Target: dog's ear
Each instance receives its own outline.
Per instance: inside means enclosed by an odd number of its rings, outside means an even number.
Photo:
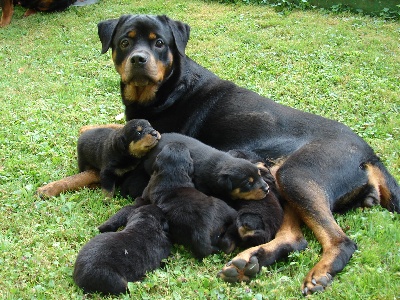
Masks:
[[[230,178],[230,175],[226,173],[222,173],[224,174],[220,174],[218,180],[218,185],[224,188],[224,190],[232,191],[232,182]]]
[[[103,21],[98,23],[98,33],[100,40],[102,44],[102,49],[101,54],[103,54],[107,52],[111,45],[114,34],[119,23],[122,23],[131,16],[129,15],[124,15],[117,19],[111,19]]]
[[[121,151],[126,151],[124,150],[128,147],[126,147],[127,141],[124,135],[123,134],[119,134],[117,137],[117,141],[116,145],[117,149],[119,149]]]
[[[172,32],[175,42],[176,47],[180,55],[183,57],[185,56],[185,49],[187,44],[189,40],[190,32],[190,27],[189,25],[182,22],[173,20],[169,18],[166,16],[162,16],[166,21]]]

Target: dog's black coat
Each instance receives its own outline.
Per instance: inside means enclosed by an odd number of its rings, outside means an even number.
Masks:
[[[159,134],[146,120],[134,120],[127,122],[125,126],[120,129],[102,128],[91,129],[82,133],[78,140],[77,150],[78,160],[78,165],[80,172],[92,169],[100,171],[101,186],[108,196],[113,196],[116,182],[118,178],[137,166],[141,162],[141,158],[158,142]]]
[[[234,222],[236,215],[236,211],[220,199],[206,195],[196,189],[192,181],[195,165],[191,157],[191,153],[184,143],[167,143],[158,154],[153,165],[153,173],[142,197],[143,199],[159,206],[165,214],[169,224],[171,240],[175,243],[184,245],[190,248],[197,258],[202,258],[220,250],[229,253],[234,249],[236,241],[224,235],[230,226],[234,226]]]
[[[146,205],[138,208],[134,206],[127,207],[112,217],[99,227],[100,231],[104,232],[92,238],[88,243],[83,246],[78,255],[75,263],[73,276],[75,283],[87,293],[96,292],[100,292],[106,294],[116,294],[125,293],[127,289],[127,283],[139,280],[143,278],[146,272],[153,270],[159,267],[162,260],[168,257],[172,246],[167,234],[168,228],[168,223],[161,209],[154,205]],[[120,226],[126,226],[122,231],[114,232],[105,232],[109,228],[115,228],[116,231]]]
[[[302,289],[305,294],[324,289],[335,274],[343,269],[356,249],[355,243],[351,241],[335,222],[331,211],[343,211],[352,207],[379,204],[391,211],[400,212],[400,189],[398,183],[387,170],[369,145],[349,128],[341,123],[285,106],[224,80],[199,65],[185,55],[185,48],[189,39],[190,26],[181,22],[172,20],[165,16],[125,15],[118,19],[108,20],[99,23],[98,30],[103,53],[112,48],[114,63],[121,77],[121,92],[127,120],[134,118],[145,118],[161,133],[178,132],[195,138],[218,149],[226,151],[237,149],[252,152],[272,163],[279,192],[285,202],[285,215],[282,227],[274,240],[257,248],[242,252],[222,271],[222,277],[230,281],[234,278],[243,281],[254,275],[246,266],[263,252],[263,257],[269,257],[265,264],[270,263],[291,251],[303,249],[306,243],[300,229],[300,222],[305,222],[322,244],[323,252],[321,259],[305,278]],[[144,56],[160,62],[164,67],[159,69],[166,76],[158,77],[151,76],[158,64],[150,64],[136,58]],[[142,86],[148,82],[148,78],[152,78],[148,93],[143,97],[131,91],[146,89]]]
[[[197,189],[206,194],[225,199],[232,199],[259,200],[263,198],[268,191],[268,186],[262,177],[260,172],[257,166],[246,159],[234,157],[225,152],[218,150],[190,137],[175,133],[167,133],[162,135],[158,143],[146,156],[143,163],[146,173],[150,175],[153,171],[153,165],[157,156],[164,147],[168,144],[178,142],[185,145],[188,149],[194,165],[193,181]]]

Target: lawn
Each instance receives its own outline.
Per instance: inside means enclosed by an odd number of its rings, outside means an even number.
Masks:
[[[162,1],[102,0],[99,4],[83,7],[72,7],[63,13],[39,14],[23,19],[24,10],[17,6],[11,26],[0,29],[0,97],[1,101],[0,170],[0,299],[81,299],[88,298],[72,282],[73,265],[79,249],[98,232],[97,227],[121,207],[132,201],[118,196],[109,203],[105,203],[99,190],[68,193],[48,200],[41,200],[35,196],[35,189],[45,183],[77,173],[76,146],[78,130],[82,125],[117,122],[116,116],[124,111],[119,94],[119,80],[109,54],[100,55],[101,46],[97,34],[97,25],[99,21],[130,13],[166,14],[191,25],[191,38],[186,52],[189,56],[222,77],[287,105],[335,119],[348,125],[369,142],[395,177],[400,181],[400,45],[400,26],[397,22],[346,13],[334,14],[319,10],[293,11],[282,14],[267,6],[222,4],[212,1]],[[291,254],[288,259],[266,268],[250,283],[228,284],[216,278],[217,273],[234,255],[216,254],[197,262],[183,247],[176,247],[163,268],[150,273],[143,282],[130,284],[133,299],[301,299],[300,284],[308,271],[318,260],[321,248],[311,232],[304,230],[310,245],[305,251]],[[339,223],[359,248],[346,268],[336,276],[333,284],[325,293],[309,297],[323,299],[400,299],[400,217],[379,208],[367,209],[336,216]],[[127,295],[118,298],[130,299]]]

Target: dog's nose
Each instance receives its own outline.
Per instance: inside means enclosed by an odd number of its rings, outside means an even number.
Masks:
[[[263,192],[264,190],[265,194],[268,194],[269,192],[269,187],[267,183],[266,186],[263,187]]]
[[[131,60],[132,65],[141,66],[147,63],[148,59],[148,55],[144,53],[137,53],[133,55],[132,54]]]
[[[162,138],[161,137],[160,133],[158,131],[154,130],[150,132],[150,134],[158,139]]]

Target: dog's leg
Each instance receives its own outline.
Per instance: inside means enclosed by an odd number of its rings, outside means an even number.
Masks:
[[[88,125],[82,126],[79,130],[79,135],[80,135],[84,132],[88,130],[99,128],[107,128],[116,129],[120,129],[125,126],[122,124],[105,124],[101,125]]]
[[[48,198],[52,197],[57,196],[61,193],[68,191],[74,191],[79,190],[86,187],[89,188],[95,188],[99,187],[100,181],[100,176],[98,172],[93,170],[89,170],[67,177],[57,181],[52,182],[44,186],[37,189],[36,193],[39,197],[44,198]]]
[[[350,240],[335,221],[331,210],[340,194],[350,194],[355,187],[363,185],[368,180],[365,172],[359,168],[358,158],[348,157],[353,154],[343,147],[343,153],[337,150],[337,146],[334,151],[332,146],[327,143],[319,146],[317,152],[314,144],[306,146],[288,159],[277,171],[276,178],[279,191],[282,196],[295,211],[300,219],[312,230],[322,247],[322,255],[320,260],[309,272],[305,278],[302,287],[302,291],[305,295],[324,290],[331,282],[333,277],[344,268],[357,248],[356,244]]]
[[[121,227],[126,225],[129,217],[135,209],[141,206],[143,206],[139,204],[135,204],[133,205],[129,205],[125,206],[112,216],[106,221],[98,227],[98,228],[101,233],[106,232],[115,232]]]
[[[0,27],[4,27],[10,24],[10,22],[11,22],[14,10],[13,4],[13,0],[2,0],[1,3],[2,13],[0,23]]]
[[[304,238],[300,226],[300,221],[294,210],[285,204],[284,211],[284,217],[283,222],[274,239],[268,243],[250,248],[238,254],[232,261],[228,262],[218,276],[224,280],[230,282],[247,281],[258,273],[261,266],[265,266],[273,264],[276,261],[287,256],[291,252],[304,250],[307,246],[307,242]]]

